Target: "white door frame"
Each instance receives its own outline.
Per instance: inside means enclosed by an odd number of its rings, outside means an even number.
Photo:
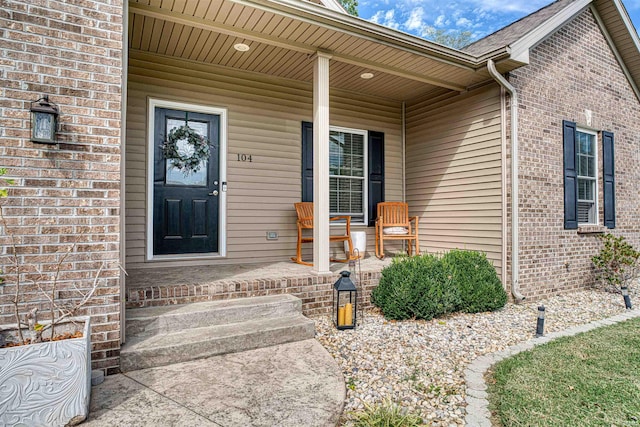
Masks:
[[[226,194],[227,136],[227,108],[217,107],[151,98],[148,98],[147,143],[147,175],[146,196],[147,200],[146,207],[146,261],[159,261],[216,258],[226,257]],[[153,227],[154,177],[155,111],[157,107],[216,115],[220,117],[219,136],[219,175],[220,183],[218,237],[218,252],[214,253],[183,254],[167,255],[153,255]]]

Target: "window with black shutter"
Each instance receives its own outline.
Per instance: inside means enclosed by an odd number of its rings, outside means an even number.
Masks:
[[[375,212],[377,203],[384,200],[384,133],[379,132],[337,127],[331,127],[329,136],[330,166],[329,174],[330,210],[330,215],[349,215],[355,223],[362,223],[372,225],[375,220]],[[313,125],[309,122],[302,122],[302,201],[313,201]]]
[[[595,225],[599,224],[598,213],[598,179],[597,174],[598,138],[596,132],[589,130],[578,128],[574,122],[563,121],[564,182],[564,229],[577,229],[579,225]],[[604,224],[609,228],[615,228],[615,197],[613,149],[613,133],[602,131],[603,155],[603,180]]]

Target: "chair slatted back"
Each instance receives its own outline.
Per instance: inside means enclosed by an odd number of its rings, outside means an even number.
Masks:
[[[377,214],[378,218],[382,218],[382,223],[383,227],[390,227],[399,226],[406,227],[409,225],[408,204],[403,202],[382,202],[377,204]]]
[[[313,221],[314,209],[313,202],[298,202],[294,204],[298,218],[298,220],[302,228],[306,228],[313,229]]]

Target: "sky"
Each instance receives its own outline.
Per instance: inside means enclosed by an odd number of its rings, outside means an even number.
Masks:
[[[436,30],[449,30],[470,31],[472,35],[472,41],[483,37],[551,3],[554,0],[399,0],[358,0],[358,11],[360,17],[398,30],[425,38],[429,38],[429,34]],[[635,27],[640,29],[640,0],[622,0]]]

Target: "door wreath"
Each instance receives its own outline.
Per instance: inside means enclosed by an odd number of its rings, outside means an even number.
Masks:
[[[162,151],[165,158],[171,161],[173,166],[181,170],[186,175],[197,172],[200,168],[204,160],[208,160],[210,155],[210,144],[208,140],[193,129],[187,125],[184,125],[173,129],[169,133],[165,141],[161,146]],[[178,142],[184,140],[187,146],[179,147]]]

